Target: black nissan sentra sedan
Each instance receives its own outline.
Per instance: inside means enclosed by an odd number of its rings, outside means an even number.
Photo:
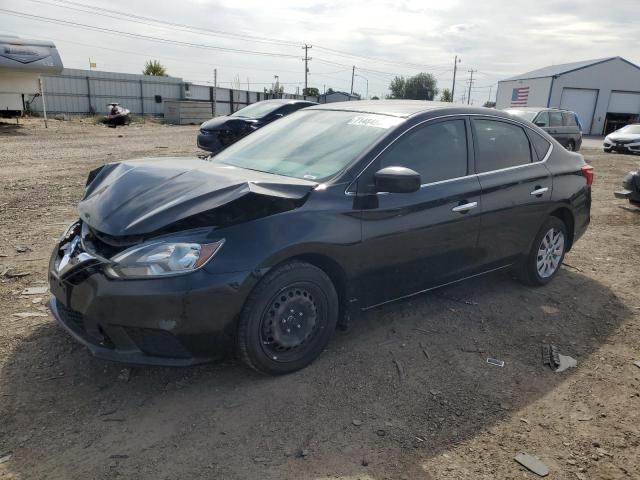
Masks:
[[[198,147],[214,154],[222,150],[247,135],[275,120],[317,103],[303,100],[287,99],[274,99],[253,103],[241,109],[230,115],[212,118],[201,125],[197,140]]]
[[[501,111],[419,101],[359,101],[310,107],[282,119],[237,142],[211,160],[171,158],[111,163],[91,172],[79,208],[79,220],[68,227],[53,252],[50,265],[51,310],[61,325],[97,357],[134,363],[185,365],[206,361],[234,350],[245,363],[261,372],[280,374],[304,368],[324,350],[337,325],[344,325],[360,311],[465,279],[501,269],[514,269],[525,284],[545,285],[557,274],[564,255],[588,228],[593,171],[580,154],[569,152],[537,126]]]

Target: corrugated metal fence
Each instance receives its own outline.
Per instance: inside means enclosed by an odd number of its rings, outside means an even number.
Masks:
[[[228,115],[249,104],[269,98],[265,93],[223,88],[210,86],[185,83],[182,78],[172,77],[161,77],[76,69],[64,69],[60,75],[43,77],[43,82],[47,111],[52,113],[105,114],[109,103],[118,102],[135,114],[144,115],[164,115],[164,100],[191,100],[212,102],[215,92],[216,104],[216,115]],[[42,103],[40,98],[35,98],[30,107],[31,111],[42,112]],[[294,98],[318,101],[318,97],[304,97],[285,93],[282,98]]]

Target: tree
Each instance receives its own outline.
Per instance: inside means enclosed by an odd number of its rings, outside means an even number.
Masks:
[[[326,90],[326,94],[329,94],[334,93],[334,89],[330,87]]]
[[[303,89],[303,95],[308,96],[318,96],[319,94],[319,89],[314,87],[310,87]]]
[[[445,102],[452,102],[453,100],[451,93],[451,91],[447,88],[446,88],[442,90],[440,98],[440,101]]]
[[[371,100],[379,100],[379,97],[377,96],[373,96],[372,95]]]
[[[143,75],[160,76],[168,76],[166,69],[158,60],[148,60],[145,64],[143,71],[142,70]]]
[[[486,101],[483,106],[489,108],[495,108],[496,106],[496,102],[490,101]]]
[[[396,77],[391,81],[389,88],[391,92],[390,98],[399,99],[433,100],[438,92],[436,78],[431,74],[422,72],[412,77],[406,78],[402,76]]]

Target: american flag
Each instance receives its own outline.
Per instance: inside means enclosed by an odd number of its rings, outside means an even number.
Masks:
[[[526,106],[528,101],[529,89],[531,87],[519,87],[513,89],[511,101],[511,106]]]

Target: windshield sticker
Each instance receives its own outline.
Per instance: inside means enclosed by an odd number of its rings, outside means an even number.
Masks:
[[[353,125],[386,129],[393,127],[399,123],[399,119],[393,117],[383,116],[356,116],[349,121],[347,125]]]

